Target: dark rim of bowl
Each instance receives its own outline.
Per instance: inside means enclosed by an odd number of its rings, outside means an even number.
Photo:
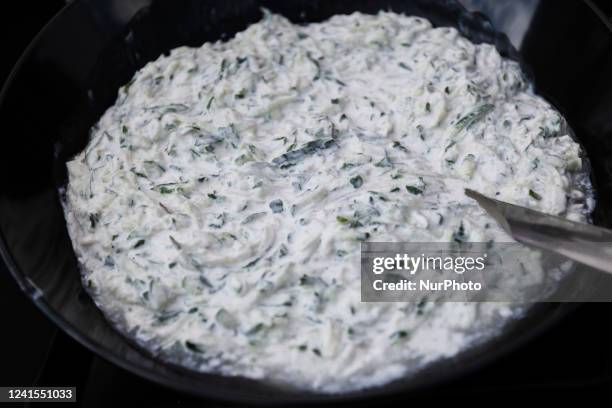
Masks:
[[[189,394],[227,401],[247,403],[258,405],[277,405],[291,403],[314,403],[349,402],[359,400],[368,400],[379,397],[389,397],[397,393],[378,386],[363,391],[344,394],[324,394],[304,393],[304,395],[270,396],[263,400],[255,400],[237,395],[231,395],[222,390],[208,390],[199,392],[190,385],[158,375],[147,368],[119,357],[89,337],[82,335],[76,328],[57,313],[45,302],[38,289],[20,272],[9,251],[4,235],[0,229],[0,254],[8,269],[20,288],[44,315],[76,341],[101,358],[126,370],[156,383],[161,386]],[[552,315],[538,318],[538,324],[530,326],[529,330],[497,347],[494,351],[490,350],[474,359],[462,362],[460,369],[456,367],[420,382],[415,387],[407,386],[404,391],[409,392],[426,390],[431,387],[471,373],[518,348],[554,326],[564,317],[578,307],[581,303],[556,303],[556,307],[552,308]],[[76,0],[67,4],[49,20],[29,43],[10,72],[0,92],[0,111],[2,108],[6,94],[18,72],[40,39],[57,20],[80,0]],[[612,23],[591,0],[583,1],[612,34]],[[518,322],[531,316],[531,309]],[[486,341],[482,344],[474,348],[478,349],[491,342]],[[463,352],[451,359],[461,359]],[[499,337],[508,337],[504,330]],[[168,362],[160,361],[165,366]],[[145,353],[148,358],[152,357]]]

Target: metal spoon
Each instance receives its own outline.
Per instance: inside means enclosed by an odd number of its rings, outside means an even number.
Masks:
[[[506,232],[519,242],[562,255],[570,259],[603,271],[612,273],[612,231],[607,229],[588,224],[579,223],[530,209],[489,198],[473,190],[465,189],[465,194],[478,202],[481,207],[498,222]]]

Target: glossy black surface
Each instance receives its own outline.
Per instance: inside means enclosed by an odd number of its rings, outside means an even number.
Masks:
[[[98,354],[143,376],[172,387],[194,393],[226,399],[254,401],[318,400],[324,397],[283,391],[256,382],[195,374],[159,363],[134,348],[107,325],[100,313],[81,289],[77,267],[67,234],[56,190],[65,180],[64,161],[85,146],[88,129],[114,100],[118,87],[129,80],[137,68],[177,45],[193,45],[233,34],[259,18],[260,3],[297,21],[318,21],[337,13],[358,10],[370,12],[385,8],[428,17],[437,24],[457,26],[474,40],[492,42],[505,54],[522,59],[525,67],[532,75],[538,89],[562,110],[591,157],[599,193],[596,223],[609,226],[612,194],[610,167],[612,131],[612,89],[609,76],[612,71],[612,44],[609,30],[586,3],[577,1],[540,1],[512,0],[464,1],[468,9],[485,11],[491,23],[479,15],[467,15],[451,1],[263,1],[218,2],[214,1],[113,1],[91,0],[72,3],[45,28],[21,61],[0,98],[0,120],[5,130],[1,143],[0,170],[0,227],[3,255],[22,286],[42,309],[65,330]],[[419,376],[419,381],[400,381],[385,387],[339,398],[362,397],[391,393],[434,382],[479,365],[516,345],[564,314],[567,305],[548,305],[535,311],[503,338],[466,356],[450,361]],[[495,32],[492,27],[507,34],[510,41]]]

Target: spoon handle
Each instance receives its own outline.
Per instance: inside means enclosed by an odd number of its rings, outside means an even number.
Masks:
[[[466,189],[465,194],[478,202],[485,211],[500,223],[506,232],[519,242],[556,253],[578,262],[606,272],[612,273],[612,231],[607,229],[592,225],[574,222],[566,219],[490,198],[470,189]]]

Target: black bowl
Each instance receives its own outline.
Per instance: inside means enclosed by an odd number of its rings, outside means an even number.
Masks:
[[[503,55],[519,60],[541,92],[565,115],[591,159],[598,197],[594,223],[609,227],[612,214],[612,85],[612,38],[610,28],[587,1],[463,0],[467,10],[454,0],[375,1],[252,1],[86,0],[71,2],[41,31],[18,62],[0,96],[0,121],[3,131],[0,148],[0,252],[19,285],[49,318],[82,344],[105,359],[160,384],[197,395],[250,403],[333,402],[376,397],[423,388],[474,369],[523,343],[564,315],[573,306],[555,303],[537,304],[524,318],[509,326],[501,336],[455,357],[432,365],[414,377],[402,379],[381,387],[333,396],[290,390],[252,380],[197,373],[156,360],[113,329],[82,288],[78,267],[65,224],[57,188],[66,183],[65,162],[86,146],[89,129],[114,101],[119,87],[128,82],[138,68],[179,45],[199,46],[204,42],[232,36],[260,18],[262,5],[297,22],[321,21],[335,14],[359,11],[374,13],[382,8],[426,17],[439,26],[454,26],[473,41],[493,43]]]

